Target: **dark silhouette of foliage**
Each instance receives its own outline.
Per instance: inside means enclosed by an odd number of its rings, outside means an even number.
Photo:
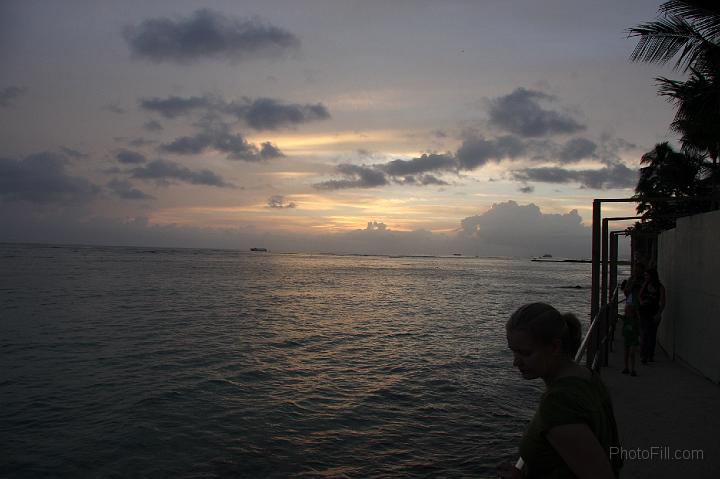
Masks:
[[[708,197],[711,189],[709,178],[711,164],[702,156],[676,151],[666,142],[658,144],[642,157],[639,180],[635,190],[635,197],[638,201],[637,212],[642,215],[646,226],[658,230],[662,230],[675,227],[675,218],[707,211],[711,208],[710,201],[698,201],[698,198]]]
[[[676,114],[670,128],[679,134],[684,153],[678,153],[666,144],[660,144],[643,156],[640,179],[636,191],[639,202],[638,212],[649,218],[655,218],[655,226],[663,228],[674,226],[673,216],[683,216],[692,212],[707,211],[708,205],[696,202],[694,206],[680,206],[685,203],[655,203],[641,200],[653,196],[681,198],[685,197],[714,195],[717,190],[718,171],[717,162],[720,151],[720,20],[720,2],[704,0],[674,0],[663,3],[659,8],[660,17],[654,21],[638,25],[628,31],[629,36],[639,38],[630,60],[664,64],[675,58],[674,69],[690,74],[687,80],[681,81],[662,77],[656,78],[659,93],[676,106]],[[712,159],[712,165],[704,159],[708,157]]]

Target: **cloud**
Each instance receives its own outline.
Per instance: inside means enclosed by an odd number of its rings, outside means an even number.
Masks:
[[[200,154],[213,144],[213,139],[211,135],[202,133],[192,136],[185,136],[177,138],[171,142],[160,146],[160,150],[170,153],[183,155]]]
[[[448,185],[449,183],[436,177],[436,176],[428,174],[416,176],[406,176],[401,180],[395,180],[395,182],[402,184],[413,185],[430,186],[434,185],[439,186]]]
[[[487,139],[481,136],[473,135],[468,135],[463,142],[456,154],[458,165],[461,169],[471,170],[482,166],[491,161],[498,162],[505,158],[511,159],[523,154],[526,150],[526,146],[521,139],[511,135],[499,137],[494,139]]]
[[[260,157],[265,160],[283,157],[285,156],[279,148],[269,142],[262,142],[260,152]]]
[[[579,123],[569,115],[553,110],[545,109],[540,105],[540,101],[552,102],[556,98],[539,91],[518,88],[510,94],[491,100],[489,110],[489,123],[493,126],[524,137],[538,137],[559,134],[570,134],[585,129],[585,126]]]
[[[171,96],[167,98],[158,98],[140,99],[139,103],[143,109],[157,113],[166,118],[171,119],[186,115],[197,110],[212,110],[218,108],[218,100],[209,96],[195,97],[185,97]]]
[[[445,170],[452,170],[457,168],[455,159],[452,155],[446,154],[423,154],[422,156],[409,160],[401,160],[399,159],[393,160],[381,166],[386,173],[392,176],[398,176],[413,175],[430,171]]]
[[[138,164],[145,163],[147,160],[145,156],[139,153],[129,150],[123,149],[116,153],[115,157],[120,163],[127,164]]]
[[[161,145],[160,149],[164,152],[183,155],[195,155],[211,149],[227,154],[227,159],[252,162],[268,160],[284,156],[280,149],[268,142],[262,143],[260,148],[244,139],[241,135],[231,133],[227,131],[208,131],[191,136],[180,137],[169,143]]]
[[[559,160],[563,163],[569,163],[578,161],[584,159],[591,158],[597,149],[597,145],[589,139],[579,137],[577,138],[572,138],[565,143],[558,155]]]
[[[430,171],[452,171],[457,169],[456,159],[450,154],[438,154],[432,153],[408,160],[397,159],[383,164],[364,165],[360,166],[349,164],[341,164],[336,167],[336,172],[344,176],[342,180],[331,180],[315,184],[315,188],[331,190],[355,188],[371,188],[388,185],[392,183],[406,185],[424,186],[441,185],[449,184],[433,174],[423,174]]]
[[[25,93],[27,89],[20,87],[14,86],[11,86],[0,89],[0,107],[5,108],[14,106],[14,101]]]
[[[139,179],[150,180],[155,180],[158,184],[166,186],[173,180],[199,185],[204,185],[220,187],[235,187],[231,184],[226,182],[218,175],[206,169],[198,171],[194,171],[167,160],[155,160],[142,167],[138,167],[130,170],[131,177]]]
[[[153,132],[158,132],[163,130],[164,129],[162,126],[158,121],[154,120],[149,120],[143,124],[143,128],[148,131]]]
[[[345,177],[340,180],[331,180],[319,183],[314,185],[315,188],[323,190],[332,190],[354,188],[372,188],[387,185],[388,181],[384,172],[374,167],[351,165],[353,164],[341,164],[336,167],[336,171]]]
[[[280,195],[275,195],[268,198],[267,204],[269,208],[282,209],[292,209],[297,207],[296,203],[292,202],[286,203],[284,197]]]
[[[256,18],[234,18],[209,9],[199,9],[188,17],[172,19],[168,18],[155,18],[146,20],[136,26],[129,26],[124,29],[123,35],[133,56],[158,63],[164,62],[187,63],[208,58],[235,61],[240,61],[255,58],[281,56],[299,47],[300,41],[294,34]]]
[[[388,229],[387,228],[386,224],[382,222],[373,221],[367,223],[366,231],[385,231]]]
[[[114,179],[107,183],[107,187],[117,196],[124,199],[135,200],[150,200],[155,199],[153,196],[146,194],[132,185],[129,181],[125,180]]]
[[[520,191],[520,192],[528,194],[534,192],[534,187],[529,185],[527,185],[522,187],[521,187],[517,190]]]
[[[227,106],[227,110],[256,130],[275,130],[282,127],[296,125],[312,121],[329,119],[330,115],[326,107],[319,103],[314,105],[286,104],[270,98],[261,98],[242,104],[233,103]]]
[[[157,113],[168,119],[172,119],[202,111],[211,117],[223,115],[228,115],[256,130],[275,130],[285,127],[291,127],[313,121],[325,120],[330,118],[330,113],[322,103],[310,104],[286,103],[270,98],[259,98],[254,100],[246,98],[240,101],[228,102],[217,96],[205,95],[201,96],[185,97],[172,96],[165,98],[154,98],[142,99],[138,102],[143,109]]]
[[[500,254],[533,256],[547,253],[567,257],[586,257],[590,249],[590,232],[588,227],[584,226],[577,209],[565,214],[550,214],[542,213],[539,207],[534,204],[520,205],[514,201],[507,202],[494,204],[489,210],[481,214],[465,218],[461,222],[461,236],[474,241],[477,247]]]
[[[580,183],[584,188],[597,189],[628,188],[633,188],[637,182],[638,172],[618,163],[598,169],[572,170],[557,167],[529,168],[513,171],[513,177],[517,180],[525,182],[564,183]]]
[[[5,158],[0,158],[0,199],[7,201],[26,201],[36,203],[46,203],[53,202],[71,204],[87,202],[97,196],[101,191],[99,187],[83,177],[70,176],[66,170],[67,158],[62,154],[47,152],[43,152],[27,156],[22,160],[16,160]]]

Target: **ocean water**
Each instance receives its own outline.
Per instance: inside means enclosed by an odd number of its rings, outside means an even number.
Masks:
[[[193,477],[493,477],[496,463],[516,457],[517,443],[543,388],[538,381],[523,381],[513,369],[504,336],[504,322],[514,309],[528,301],[544,301],[576,313],[585,325],[589,309],[590,264],[530,262],[526,259],[376,257],[259,253],[213,250],[0,245],[0,477]]]

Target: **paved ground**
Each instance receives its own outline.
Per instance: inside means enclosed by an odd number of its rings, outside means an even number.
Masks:
[[[629,456],[621,472],[621,479],[668,478],[720,478],[720,385],[714,383],[671,359],[660,349],[655,362],[648,365],[637,365],[638,377],[620,374],[623,367],[622,339],[616,337],[614,351],[609,358],[609,367],[601,369],[602,378],[609,389],[612,397],[621,440]],[[704,457],[700,459],[674,459],[675,450],[701,450]],[[637,458],[649,454],[647,459]]]

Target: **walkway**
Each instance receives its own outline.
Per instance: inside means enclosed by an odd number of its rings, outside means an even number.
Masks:
[[[622,444],[630,456],[654,454],[650,459],[627,459],[621,473],[621,479],[704,478],[720,478],[720,386],[672,360],[658,347],[656,362],[646,365],[637,364],[638,377],[620,374],[623,367],[622,336],[615,338],[615,351],[610,354],[609,367],[601,369],[602,377],[611,394]],[[672,458],[676,450],[694,450],[702,450],[704,458],[692,460],[676,460]]]

